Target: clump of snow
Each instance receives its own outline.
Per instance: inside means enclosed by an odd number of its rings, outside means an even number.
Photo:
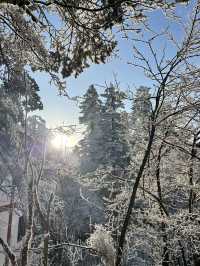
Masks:
[[[111,232],[101,225],[96,225],[95,227],[95,231],[91,234],[89,239],[88,240],[88,245],[93,249],[101,256],[103,264],[106,266],[114,266],[115,260],[115,251],[113,239],[111,235]]]

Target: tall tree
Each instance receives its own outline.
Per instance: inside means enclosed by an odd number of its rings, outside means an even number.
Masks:
[[[124,107],[124,100],[126,96],[124,92],[118,90],[111,84],[105,91],[101,96],[105,99],[105,103],[102,111],[100,123],[101,130],[103,133],[102,140],[103,154],[102,158],[102,162],[104,166],[110,166],[114,168],[118,167],[124,169],[129,165],[129,144],[127,138],[127,128],[124,122],[123,115],[122,111]]]
[[[194,62],[198,62],[199,52],[199,46],[195,46],[198,42],[199,36],[197,33],[199,29],[199,5],[197,2],[188,21],[187,27],[185,21],[182,21],[183,33],[183,40],[176,48],[175,54],[170,59],[165,56],[165,52],[163,52],[161,57],[159,57],[159,53],[153,45],[153,43],[159,34],[155,35],[146,41],[141,40],[146,44],[153,59],[153,63],[156,70],[152,70],[152,60],[147,59],[145,54],[135,44],[134,48],[136,52],[136,60],[133,64],[142,68],[148,76],[152,79],[156,93],[153,96],[153,106],[150,118],[150,126],[148,142],[139,169],[135,178],[134,171],[131,175],[131,178],[135,179],[130,198],[126,213],[122,227],[118,245],[117,257],[116,262],[116,266],[122,265],[123,246],[125,246],[128,229],[132,219],[132,213],[136,208],[136,200],[139,188],[140,188],[142,178],[148,168],[151,158],[155,156],[154,147],[155,142],[159,139],[159,129],[162,124],[164,128],[175,115],[180,115],[187,117],[187,113],[191,110],[195,110],[199,104],[198,98],[192,99],[196,89],[199,88],[199,76],[195,76],[199,71],[199,65]],[[161,111],[166,102],[167,103],[170,96],[173,103],[173,108],[166,113]],[[185,152],[188,150],[175,144],[176,147]],[[184,127],[185,129],[191,121],[190,119]],[[172,38],[173,44],[176,43],[176,38]],[[160,157],[159,152],[158,153],[158,162]],[[170,139],[166,141],[170,144]],[[195,155],[192,151],[192,157]],[[182,245],[179,241],[179,247]],[[157,164],[158,170],[159,168],[159,164]],[[187,266],[187,263],[182,264]]]
[[[150,89],[146,87],[142,86],[137,89],[133,99],[132,106],[132,111],[129,117],[129,135],[131,146],[131,153],[132,161],[135,162],[134,168],[138,164],[140,156],[143,154],[148,138],[150,123],[149,125],[150,119],[152,105],[151,107],[151,98]]]
[[[39,88],[35,80],[31,78],[29,74],[24,71],[20,73],[13,72],[9,75],[9,79],[3,78],[0,90],[0,108],[1,112],[0,119],[0,132],[5,134],[9,137],[13,137],[16,132],[17,126],[21,125],[22,126],[23,124],[25,112],[27,112],[44,109],[40,97],[38,94]]]
[[[146,121],[148,122],[151,110],[151,99],[150,88],[142,86],[140,86],[136,91],[133,101],[132,110],[132,120],[133,124],[135,124],[140,121],[141,124],[145,122]]]
[[[97,169],[100,163],[100,145],[99,140],[101,139],[102,133],[100,129],[99,124],[102,106],[99,96],[94,86],[92,84],[86,92],[80,105],[80,110],[81,115],[79,119],[80,123],[86,126],[85,134],[84,138],[80,142],[80,146],[79,150],[80,158],[81,163],[80,168],[82,172],[93,171]]]

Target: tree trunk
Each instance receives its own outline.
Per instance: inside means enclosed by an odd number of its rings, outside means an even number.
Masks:
[[[34,207],[34,203],[33,186],[33,179],[32,179],[29,184],[28,189],[28,220],[26,230],[25,240],[21,253],[21,266],[29,266],[29,262],[28,262],[31,245],[33,230],[33,223]]]
[[[152,124],[149,140],[140,168],[134,184],[131,197],[129,203],[128,208],[124,221],[122,228],[120,237],[117,251],[116,266],[120,266],[121,265],[122,253],[124,245],[125,239],[126,234],[130,220],[133,208],[134,208],[137,190],[139,185],[140,180],[143,174],[147,161],[149,157],[155,134],[155,129],[156,129],[154,124]]]
[[[8,257],[10,261],[12,266],[18,266],[17,261],[15,254],[11,251],[10,247],[6,244],[2,238],[0,236],[0,244],[2,247],[4,251],[7,255],[7,257]]]
[[[12,183],[11,194],[10,203],[9,216],[8,221],[7,236],[7,243],[9,247],[11,244],[12,227],[13,214],[14,206],[14,201],[15,187],[13,185],[13,181]],[[5,261],[5,266],[8,266],[9,264],[9,258],[10,257],[6,256]]]

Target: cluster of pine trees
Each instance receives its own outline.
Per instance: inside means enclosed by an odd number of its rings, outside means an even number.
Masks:
[[[151,105],[149,89],[146,87],[140,87],[137,91],[132,103],[132,111],[128,114],[125,110],[125,101],[127,100],[127,96],[125,92],[121,91],[113,85],[111,84],[102,94],[98,95],[97,91],[93,85],[91,85],[83,97],[80,106],[80,113],[79,122],[86,127],[84,138],[79,142],[80,169],[81,173],[85,173],[94,171],[100,169],[112,168],[114,172],[126,171],[130,163],[133,147],[139,142],[136,138],[142,138],[135,132],[140,129],[142,134],[147,134],[149,116],[151,109]]]

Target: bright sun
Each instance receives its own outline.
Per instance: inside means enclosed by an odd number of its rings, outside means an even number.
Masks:
[[[59,133],[55,135],[51,142],[52,146],[57,149],[63,149],[67,147],[71,148],[75,146],[78,142],[78,141],[77,137],[73,135],[69,136],[68,136],[61,134],[59,134]]]

